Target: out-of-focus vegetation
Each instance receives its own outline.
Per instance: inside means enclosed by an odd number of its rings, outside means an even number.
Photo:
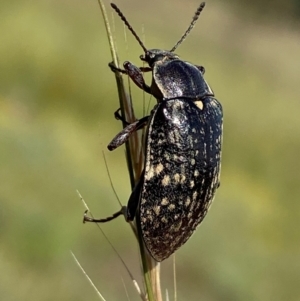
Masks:
[[[78,188],[96,216],[107,216],[119,208],[110,186],[102,156],[107,144],[121,126],[112,116],[118,105],[114,77],[107,66],[110,56],[104,28],[96,0],[82,1],[2,1],[0,5],[0,150],[1,157],[0,212],[0,300],[96,300],[97,296],[71,258],[69,250],[74,252],[107,300],[122,300],[126,299],[123,278],[132,300],[139,300],[123,267],[99,231],[92,225],[82,225],[81,218],[84,209],[76,193]],[[300,60],[299,25],[287,9],[283,18],[277,18],[276,6],[268,3],[270,14],[256,14],[255,10],[222,2],[209,1],[195,29],[178,51],[183,59],[205,66],[207,79],[224,107],[224,138],[221,185],[211,211],[192,239],[177,254],[178,294],[180,300],[249,300],[263,301],[300,300],[300,247],[299,238],[300,216],[300,164],[298,159],[300,152]],[[141,34],[143,23],[147,47],[170,49],[188,25],[197,6],[198,1],[145,1],[130,0],[117,2],[136,30]],[[137,247],[129,226],[121,218],[102,227],[139,280],[139,267],[137,259]],[[110,153],[105,152],[113,182],[122,202],[126,203],[130,192],[123,148]],[[137,42],[128,34],[128,44],[124,43],[123,26],[115,15],[120,61],[127,59],[140,64],[138,57],[142,52]],[[172,293],[172,280],[171,260],[163,264],[163,285]],[[137,116],[142,116],[144,94],[132,86]]]
[[[294,21],[300,18],[300,0],[289,0],[285,1],[281,0],[266,0],[262,1],[256,0],[249,1],[245,0],[230,0],[231,3],[243,10],[251,10],[251,15],[253,12],[256,16],[260,16],[265,19],[268,17],[272,17],[281,18],[288,20],[292,19]]]

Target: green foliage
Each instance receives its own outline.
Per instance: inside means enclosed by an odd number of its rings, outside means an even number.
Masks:
[[[83,209],[76,193],[77,188],[97,216],[107,216],[119,208],[109,183],[101,152],[122,126],[112,117],[118,103],[114,78],[107,66],[110,56],[104,28],[97,1],[78,1],[7,1],[0,4],[0,153],[1,159],[0,210],[0,294],[3,300],[69,300],[96,299],[96,295],[72,260],[69,250],[73,251],[103,294],[109,300],[124,299],[124,291],[121,278],[125,279],[132,300],[139,300],[121,264],[99,232],[91,225],[81,225]],[[178,291],[179,300],[204,300],[299,300],[300,262],[299,258],[300,194],[299,176],[300,128],[298,113],[300,109],[299,62],[299,32],[275,19],[264,20],[264,25],[247,21],[230,6],[208,2],[199,22],[191,35],[177,51],[182,58],[205,66],[207,78],[224,108],[224,138],[221,185],[211,211],[192,239],[177,254]],[[196,6],[177,1],[172,10],[166,1],[162,5],[157,0],[150,2],[132,1],[122,10],[137,31],[145,24],[147,47],[171,48],[188,24]],[[120,219],[103,227],[135,274],[139,273],[137,245],[129,227]],[[123,149],[106,154],[113,182],[122,202],[126,204],[130,191]],[[123,25],[116,19],[119,52],[121,61],[127,59],[139,64],[138,55],[143,53],[135,40],[128,35],[128,52],[123,41]],[[143,97],[147,107],[149,98],[132,86],[137,117],[143,115]],[[171,279],[171,261],[163,264],[163,279]],[[171,283],[165,283],[171,292]]]

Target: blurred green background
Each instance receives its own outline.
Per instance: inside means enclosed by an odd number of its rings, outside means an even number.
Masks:
[[[76,193],[76,188],[80,191],[96,216],[106,217],[119,208],[111,188],[102,155],[104,149],[114,185],[121,200],[126,204],[130,191],[123,147],[109,154],[105,147],[121,126],[113,117],[113,112],[119,107],[114,77],[107,66],[111,58],[100,11],[96,0],[78,1],[19,1],[1,1],[0,8],[0,146],[1,161],[0,202],[0,300],[98,300],[97,296],[71,258],[70,249],[74,252],[94,282],[108,300],[125,300],[124,282],[132,301],[139,299],[124,268],[101,233],[94,225],[81,223],[84,209]],[[224,107],[224,138],[221,185],[213,206],[204,222],[189,242],[177,252],[178,300],[265,300],[300,300],[300,243],[299,238],[300,216],[300,178],[299,174],[300,136],[300,55],[299,1],[219,1],[209,1],[195,29],[177,52],[183,59],[205,66],[207,79]],[[197,6],[199,1],[115,0],[140,36],[144,30],[147,47],[170,49],[186,28]],[[136,243],[128,226],[120,219],[102,226],[137,279],[140,279]],[[143,53],[137,42],[127,33],[128,43],[124,42],[123,24],[110,10],[109,16],[114,15],[120,61],[129,60],[139,65],[138,55]],[[132,86],[136,116],[141,117],[143,113],[143,99],[148,103],[149,98]],[[172,294],[172,263],[169,259],[163,265],[163,286]]]

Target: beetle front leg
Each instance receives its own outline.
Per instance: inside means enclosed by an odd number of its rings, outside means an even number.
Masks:
[[[152,69],[147,67],[144,68],[144,67],[139,68],[127,61],[123,64],[126,73],[139,88],[150,94],[151,94],[151,88],[145,83],[142,72],[145,72],[152,71]]]
[[[139,204],[141,192],[144,180],[144,171],[143,171],[138,182],[134,188],[128,201],[127,207],[127,211],[126,220],[129,221],[133,221],[136,215],[136,212]]]
[[[127,71],[123,69],[121,69],[115,66],[113,62],[111,62],[107,65],[110,67],[111,71],[115,73],[115,72],[119,72],[123,74],[127,74]]]
[[[125,127],[122,131],[117,134],[109,144],[107,147],[111,151],[115,149],[125,143],[129,139],[131,134],[136,131],[141,129],[146,126],[148,122],[149,116],[146,116],[141,119],[134,122]]]
[[[149,67],[137,67],[131,63],[127,61],[123,63],[124,69],[117,68],[113,63],[112,61],[108,64],[112,72],[119,72],[123,74],[127,74],[138,87],[148,93],[151,94],[151,88],[145,83],[142,72],[149,72],[153,70]]]

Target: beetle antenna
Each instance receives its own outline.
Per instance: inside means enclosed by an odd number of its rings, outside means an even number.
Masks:
[[[123,14],[117,6],[116,4],[112,3],[111,2],[111,7],[115,10],[121,19],[125,24],[130,31],[136,39],[140,45],[143,49],[145,53],[147,52],[147,48],[146,48],[141,40],[136,33],[127,20]]]
[[[189,26],[185,33],[184,33],[180,39],[176,44],[170,51],[170,52],[174,52],[181,43],[182,43],[193,28],[200,15],[200,14],[203,9],[205,5],[205,2],[202,2],[199,6],[192,20],[192,21]]]

